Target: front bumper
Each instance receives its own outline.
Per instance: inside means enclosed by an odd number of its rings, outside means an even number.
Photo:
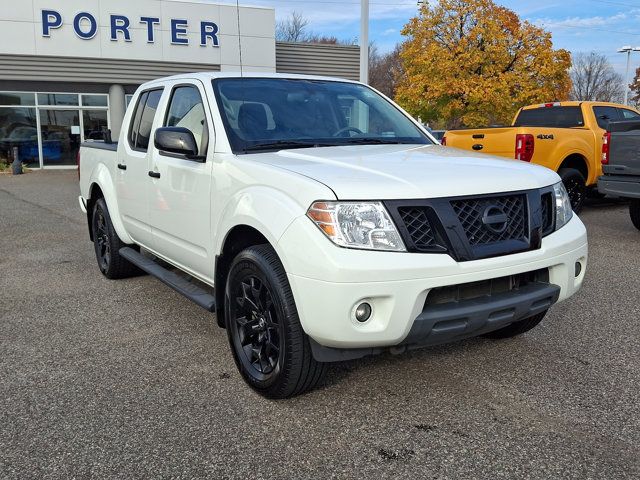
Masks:
[[[544,269],[548,269],[548,283],[557,287],[557,293],[545,309],[556,300],[561,301],[573,295],[581,286],[585,272],[588,253],[586,231],[580,219],[574,215],[571,221],[558,231],[544,238],[540,249],[468,262],[457,262],[447,254],[429,254],[362,251],[337,247],[324,237],[306,217],[295,220],[281,238],[277,247],[287,272],[303,328],[311,338],[313,345],[341,349],[365,349],[403,345],[423,311],[428,294],[434,288],[475,282]],[[356,307],[365,300],[373,309],[371,317],[366,323],[356,322],[353,313]],[[468,336],[483,333],[483,328],[473,329]],[[581,263],[581,272],[575,276],[575,262]]]
[[[605,175],[598,178],[598,191],[602,194],[607,194],[625,198],[640,198],[640,176],[622,175]]]

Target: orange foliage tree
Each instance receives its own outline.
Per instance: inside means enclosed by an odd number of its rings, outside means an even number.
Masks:
[[[401,57],[405,72],[397,91],[396,100],[412,114],[438,127],[476,127],[499,123],[509,123],[517,109],[524,105],[568,98],[571,85],[568,71],[571,65],[571,55],[565,50],[553,48],[550,33],[519,18],[516,13],[489,0],[440,0],[436,5],[423,4],[417,17],[412,18],[401,33],[409,38],[402,44]]]

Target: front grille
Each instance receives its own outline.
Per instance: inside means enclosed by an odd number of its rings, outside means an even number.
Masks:
[[[549,272],[547,268],[538,270],[474,282],[435,288],[430,290],[425,303],[424,308],[431,305],[437,305],[474,299],[509,292],[523,287],[532,283],[549,283]]]
[[[524,240],[527,236],[526,196],[522,195],[510,195],[498,197],[486,197],[457,200],[452,200],[451,204],[464,230],[470,245],[475,246],[488,244],[510,240]],[[489,228],[483,222],[483,215],[492,205],[507,216],[506,229],[499,231]]]
[[[415,249],[419,251],[428,251],[438,246],[437,240],[426,214],[425,208],[415,207],[399,207],[398,212],[406,228]]]
[[[554,214],[553,203],[553,192],[544,193],[541,197],[542,226],[542,232],[543,236],[550,234],[553,230],[554,226],[553,218]]]

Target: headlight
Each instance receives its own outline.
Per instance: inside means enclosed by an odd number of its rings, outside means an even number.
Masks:
[[[567,192],[562,182],[553,185],[555,202],[555,230],[559,229],[569,222],[572,217],[573,213],[570,200]]]
[[[379,202],[329,202],[322,201],[313,203],[306,214],[322,231],[331,241],[340,246],[353,248],[392,251],[407,251],[396,228],[384,206]]]

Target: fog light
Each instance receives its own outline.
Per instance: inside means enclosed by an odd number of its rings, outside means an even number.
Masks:
[[[370,317],[372,312],[372,308],[367,302],[359,304],[355,311],[355,317],[358,322],[366,322]]]
[[[582,266],[580,262],[576,262],[575,265],[575,277],[577,277],[580,275],[582,268]]]

